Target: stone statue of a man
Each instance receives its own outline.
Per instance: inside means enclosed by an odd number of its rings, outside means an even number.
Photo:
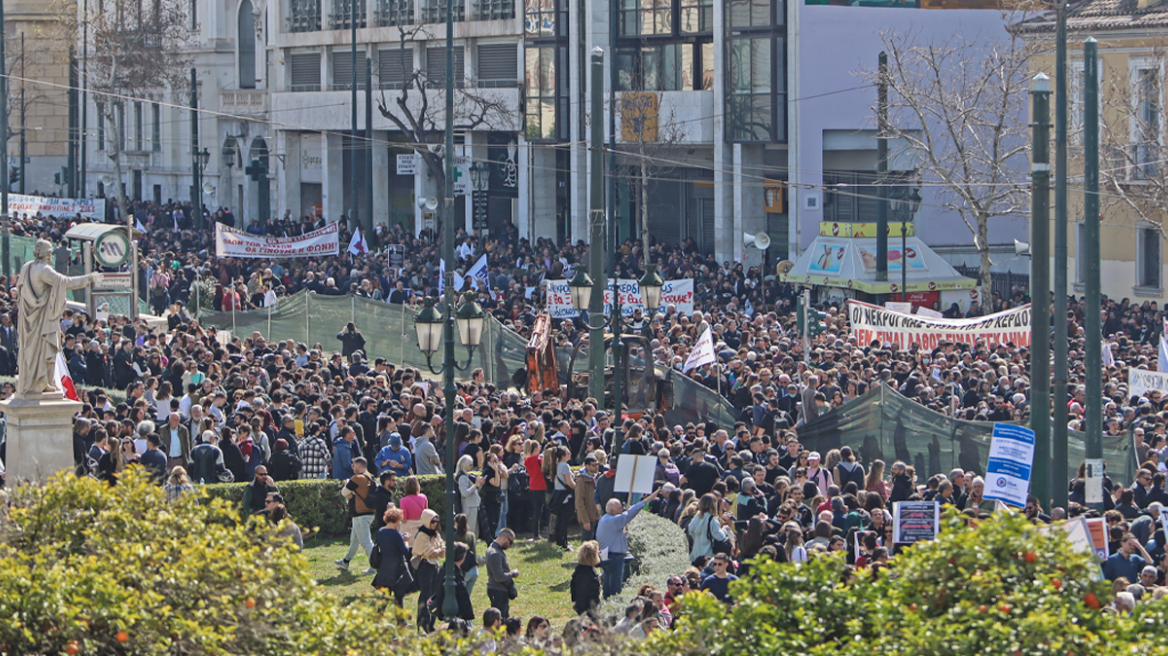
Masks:
[[[18,325],[18,375],[16,396],[21,397],[62,396],[55,374],[56,357],[60,350],[60,321],[66,307],[66,292],[101,280],[102,276],[99,272],[73,277],[62,275],[49,264],[53,253],[53,245],[48,240],[37,240],[34,249],[34,259],[24,264],[20,272],[17,287]]]

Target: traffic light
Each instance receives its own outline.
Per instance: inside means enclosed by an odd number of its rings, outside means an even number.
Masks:
[[[21,168],[17,167],[11,167],[9,170],[9,181],[10,189],[15,188],[19,184],[21,176]]]
[[[828,316],[826,313],[813,310],[809,312],[812,322],[809,327],[809,332],[810,336],[816,336],[827,331],[826,321]]]

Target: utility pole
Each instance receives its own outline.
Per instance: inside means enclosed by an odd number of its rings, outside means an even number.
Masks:
[[[82,68],[80,85],[81,89],[80,105],[81,109],[80,154],[80,164],[78,177],[79,181],[80,196],[87,197],[87,138],[88,120],[87,68],[88,48],[88,0],[84,0],[83,7],[83,41]]]
[[[24,34],[22,30],[20,36],[21,58],[20,112],[19,166],[20,176],[18,188],[20,194],[25,194],[26,164],[26,127],[25,82],[25,43]],[[70,83],[69,96],[69,124],[70,128],[69,143],[67,150],[67,159],[70,179],[61,181],[67,183],[69,197],[75,197],[72,177],[75,152],[75,122],[76,118],[75,73],[73,50],[71,46],[69,60]]]
[[[10,187],[8,165],[8,123],[9,119],[8,104],[8,94],[4,16],[4,0],[0,0],[0,179],[3,183],[0,187],[0,217],[2,217],[2,238],[0,238],[0,253],[5,287],[9,284],[11,275],[10,244],[9,196]]]
[[[366,57],[365,84],[365,143],[363,148],[364,160],[366,203],[366,211],[363,216],[363,227],[364,237],[371,250],[378,248],[373,222],[373,167],[372,158],[374,144],[372,138],[373,133],[372,122],[372,97],[371,58]]]
[[[191,202],[193,217],[193,223],[197,230],[203,230],[203,216],[201,196],[202,192],[202,186],[199,147],[199,130],[197,72],[195,68],[191,68],[190,89],[191,129],[191,151],[192,179]]]
[[[1066,22],[1067,0],[1057,0],[1056,70],[1055,111],[1055,149],[1054,254],[1054,331],[1052,392],[1054,413],[1053,418],[1051,490],[1065,500],[1065,493],[1056,490],[1064,490],[1068,483],[1068,335],[1067,300],[1068,292],[1067,177],[1067,86],[1066,82],[1067,62],[1066,45],[1067,33]],[[1043,497],[1044,504],[1051,497]]]
[[[614,336],[612,346],[614,404],[613,426],[614,430],[614,456],[619,457],[623,440],[623,400],[621,390],[622,353],[623,347],[621,336],[622,319],[620,305],[620,283],[616,266],[621,238],[620,219],[617,209],[616,164],[616,131],[615,108],[617,104],[616,93],[618,83],[617,59],[615,52],[618,33],[619,0],[609,0],[609,47],[615,54],[609,61],[609,96],[608,119],[609,141],[606,198],[607,227],[612,233],[611,239],[612,249],[608,255],[611,263],[613,290],[613,304],[610,323]],[[642,256],[644,263],[648,263],[649,254],[646,250]],[[602,118],[598,124],[603,131],[605,125]]]
[[[603,407],[605,386],[604,373],[605,352],[604,345],[604,296],[606,288],[606,277],[604,268],[605,194],[603,175],[604,151],[603,147],[604,125],[603,97],[604,89],[604,51],[596,46],[591,53],[591,104],[590,125],[591,129],[590,220],[589,272],[594,284],[588,310],[589,316],[589,395],[596,400],[598,407]]]
[[[623,343],[621,336],[623,329],[623,312],[620,299],[621,283],[617,266],[619,247],[619,231],[614,222],[610,220],[609,229],[611,242],[609,256],[610,275],[613,283],[613,300],[610,321],[611,330],[614,335],[612,345],[614,415],[612,424],[614,429],[613,454],[619,458],[623,444],[623,370],[622,365]],[[610,184],[609,192],[613,192]],[[613,157],[610,151],[609,158]],[[644,257],[649,257],[645,252]]]
[[[1032,385],[1031,426],[1035,433],[1035,449],[1032,486],[1033,493],[1047,509],[1050,498],[1051,433],[1050,330],[1051,316],[1049,299],[1050,287],[1049,201],[1050,183],[1049,145],[1050,141],[1050,79],[1044,73],[1040,73],[1033,78],[1031,89],[1033,118],[1032,123],[1032,156],[1031,171],[1032,187],[1031,242],[1032,264],[1031,279],[1032,303],[1030,380]]]
[[[1088,37],[1084,44],[1084,111],[1083,115],[1084,133],[1084,257],[1086,261],[1085,361],[1086,389],[1086,459],[1102,459],[1102,367],[1100,206],[1099,195],[1099,101],[1097,40]],[[1060,483],[1055,486],[1056,503],[1066,503],[1066,486]],[[1103,511],[1102,504],[1098,504],[1098,510]]]
[[[357,74],[357,9],[358,0],[348,0],[350,4],[351,42],[351,109],[350,154],[351,204],[350,227],[355,229],[359,225],[358,221],[359,191],[357,174],[358,166],[357,141],[358,135]]]
[[[887,127],[888,121],[888,59],[885,51],[879,54],[877,93],[877,107],[878,129],[876,137],[877,141],[877,181],[878,203],[876,248],[877,252],[876,265],[876,282],[888,282],[888,228],[886,183],[888,167]]]

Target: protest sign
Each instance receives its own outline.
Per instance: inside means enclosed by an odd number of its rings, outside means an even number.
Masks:
[[[1035,437],[1034,431],[1028,428],[1010,424],[994,423],[989,455],[986,469],[984,498],[988,500],[999,500],[1007,504],[1019,507],[1025,506],[1030,485],[1031,469],[1033,464]]]
[[[665,281],[660,302],[662,311],[671,303],[675,306],[679,314],[692,315],[694,310],[694,281],[689,279]],[[547,280],[547,309],[553,319],[574,318],[578,315],[571,302],[571,292],[567,280]],[[637,309],[643,309],[638,280],[632,279],[620,279],[619,284],[622,315],[628,317],[633,315]],[[613,300],[614,280],[608,279],[608,288],[604,294],[605,316],[610,314]]]
[[[1089,518],[1084,521],[1086,521],[1090,536],[1096,556],[1102,561],[1106,560],[1110,555],[1108,532],[1105,518]]]
[[[84,217],[98,221],[105,221],[105,199],[53,198],[37,196],[14,194],[9,194],[9,211],[14,216],[26,214],[33,215],[39,213],[48,216],[73,216],[79,214]]]
[[[1030,305],[987,316],[973,319],[947,319],[904,314],[874,305],[855,301],[847,301],[847,311],[851,326],[851,334],[857,338],[857,343],[867,345],[874,341],[887,342],[899,349],[906,349],[915,342],[928,351],[937,347],[941,341],[948,341],[973,344],[982,339],[992,345],[1012,343],[1018,347],[1030,347]]]
[[[1159,391],[1163,393],[1168,392],[1168,373],[1162,373],[1143,369],[1129,368],[1128,373],[1128,397],[1145,397],[1149,391]]]
[[[934,501],[930,502],[904,501],[893,503],[893,542],[897,544],[909,544],[919,541],[935,539],[939,530],[940,514],[940,504]]]
[[[217,257],[234,257],[254,259],[263,259],[298,258],[337,255],[339,251],[339,224],[334,222],[318,230],[296,237],[287,238],[255,235],[230,228],[220,223],[216,223],[215,236]]]
[[[644,494],[652,494],[657,461],[656,456],[620,454],[617,464],[613,491],[620,493],[628,492]]]

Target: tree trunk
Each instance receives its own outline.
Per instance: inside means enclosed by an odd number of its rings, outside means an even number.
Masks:
[[[975,240],[979,255],[979,272],[980,286],[979,293],[980,305],[984,314],[993,313],[992,300],[992,286],[990,249],[988,235],[988,216],[984,214],[979,214],[976,218],[978,232]]]

